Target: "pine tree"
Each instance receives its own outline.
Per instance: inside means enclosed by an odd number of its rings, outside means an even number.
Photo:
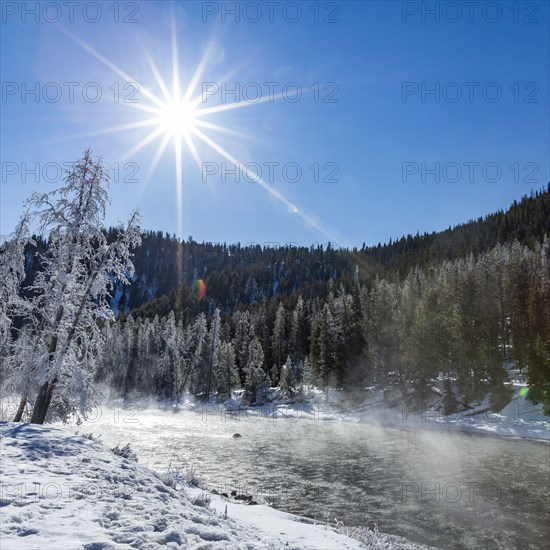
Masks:
[[[281,375],[279,385],[279,389],[280,393],[283,398],[288,398],[296,393],[296,382],[295,373],[290,356],[289,354],[284,364],[281,369]]]
[[[313,321],[311,346],[310,361],[315,383],[326,391],[328,391],[332,371],[331,366],[334,364],[336,348],[335,342],[336,336],[332,314],[327,302],[321,312],[317,314]]]
[[[304,360],[304,358],[309,354],[309,321],[308,323],[306,308],[302,296],[300,295],[297,300],[296,306],[292,314],[291,328],[290,333],[289,346],[294,364]]]
[[[259,340],[256,336],[249,344],[249,350],[247,362],[245,369],[245,378],[243,399],[245,403],[250,405],[255,403],[260,404],[265,402],[267,387],[267,377],[264,368],[264,353]]]
[[[271,370],[271,382],[272,386],[277,386],[279,381],[280,370],[284,360],[286,350],[285,327],[285,309],[282,302],[279,302],[276,314],[271,342],[272,348],[273,366]]]
[[[163,348],[158,361],[159,378],[157,382],[157,394],[164,399],[173,399],[177,393],[181,383],[179,379],[179,370],[178,366],[179,360],[179,345],[174,312],[171,311],[164,325],[162,333]]]
[[[190,361],[189,368],[190,390],[193,395],[205,399],[207,394],[208,380],[208,375],[210,367],[208,339],[208,333],[207,320],[205,314],[201,313],[194,322],[193,331],[193,352]]]
[[[25,277],[24,252],[26,244],[30,242],[28,226],[28,215],[24,215],[19,222],[14,232],[5,242],[0,245],[0,378],[4,391],[19,393],[21,397],[20,403],[13,421],[20,421],[30,395],[31,388],[30,383],[35,362],[27,363],[33,359],[28,357],[22,368],[27,372],[19,376],[13,376],[17,371],[18,365],[12,360],[12,340],[13,320],[16,315],[21,316],[28,312],[28,304],[20,295],[21,285]],[[18,352],[14,355],[26,354],[29,350],[23,349],[29,345],[29,334],[24,326],[19,336]]]
[[[220,344],[218,358],[218,366],[216,374],[216,388],[218,401],[223,401],[230,398],[232,389],[240,387],[240,380],[236,365],[234,348],[230,342],[221,342]]]
[[[254,330],[251,323],[249,311],[236,311],[232,317],[232,322],[234,330],[233,346],[235,350],[237,367],[241,379],[241,383],[244,383],[245,375],[244,374],[247,362],[249,345],[251,340],[254,336]]]
[[[535,404],[542,403],[544,408],[544,413],[550,416],[550,347],[546,341],[546,345],[539,335],[529,351],[529,366],[527,370],[527,379],[529,386],[528,398]]]
[[[221,325],[220,316],[220,310],[216,307],[212,320],[207,342],[208,352],[208,371],[207,378],[206,399],[209,400],[218,368],[220,339],[220,329]]]

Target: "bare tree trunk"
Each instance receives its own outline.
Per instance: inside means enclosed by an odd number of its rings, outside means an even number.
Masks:
[[[57,382],[57,380],[50,382],[45,382],[40,388],[35,403],[30,423],[43,424],[45,420],[51,401],[53,395],[53,391]]]
[[[27,399],[25,398],[21,398],[18,409],[14,417],[13,422],[20,422],[27,403]]]

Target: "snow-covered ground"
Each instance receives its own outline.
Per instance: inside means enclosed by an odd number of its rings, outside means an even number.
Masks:
[[[423,410],[408,410],[403,406],[389,408],[383,403],[381,394],[375,394],[361,406],[343,415],[343,418],[360,422],[376,422],[382,425],[409,428],[426,428],[467,431],[493,435],[519,437],[550,441],[550,417],[543,414],[543,405],[535,405],[525,397],[525,385],[513,383],[514,392],[511,401],[498,413],[491,411],[487,400],[473,406],[466,411],[446,416],[442,412],[437,405]]]
[[[375,548],[379,549],[412,550],[426,547],[370,531],[354,530],[355,540],[343,535],[331,527],[307,522],[296,516],[278,511],[266,506],[241,504],[220,495],[207,495],[211,499],[208,507],[195,504],[197,497],[202,497],[200,488],[179,490],[156,474],[133,461],[115,454],[99,443],[53,427],[2,422],[0,426],[1,441],[0,446],[2,469],[0,483],[0,546],[2,550],[23,549],[82,549],[89,550],[177,548],[210,549],[305,549],[326,550]]]

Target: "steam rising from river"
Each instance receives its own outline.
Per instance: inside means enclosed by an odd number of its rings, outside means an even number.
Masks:
[[[379,525],[380,530],[442,548],[519,548],[539,547],[549,536],[547,524],[549,483],[547,475],[548,444],[423,429],[413,424],[411,412],[397,428],[386,426],[395,413],[379,411],[356,422],[349,414],[347,403],[327,404],[322,400],[318,403],[272,406],[251,410],[196,403],[190,400],[175,407],[171,404],[139,399],[130,403],[112,402],[101,407],[98,414],[77,429],[101,435],[104,442],[111,446],[130,442],[142,463],[159,471],[194,472],[208,488],[229,494],[233,490],[265,500],[287,511],[334,523],[335,519],[349,525]],[[243,438],[232,439],[237,431]]]

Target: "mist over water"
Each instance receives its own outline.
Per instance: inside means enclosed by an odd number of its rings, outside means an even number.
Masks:
[[[141,463],[158,471],[178,469],[184,473],[193,467],[207,488],[230,494],[233,490],[265,500],[280,509],[319,520],[371,527],[377,522],[380,530],[439,548],[451,549],[536,549],[545,548],[550,536],[550,446],[543,442],[462,433],[385,427],[375,424],[343,423],[334,415],[327,422],[315,419],[262,416],[246,411],[231,413],[208,406],[202,411],[163,411],[156,408],[125,410],[116,405],[103,410],[93,421],[85,422],[78,430],[102,435],[102,441],[109,445],[131,442]],[[233,439],[234,433],[240,433],[243,438]]]

